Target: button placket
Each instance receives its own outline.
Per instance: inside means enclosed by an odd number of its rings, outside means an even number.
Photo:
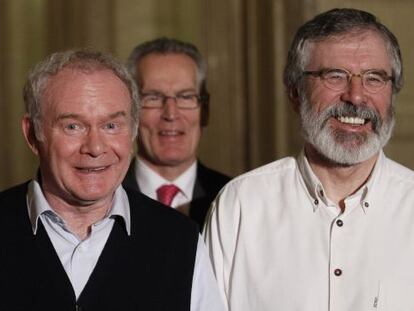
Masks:
[[[347,237],[345,230],[344,222],[341,218],[337,217],[331,222],[330,241],[330,271],[329,275],[330,281],[330,308],[335,311],[342,300],[342,295],[344,294],[343,273],[345,273],[343,265],[344,260],[347,255],[344,246],[347,245],[345,240]]]
[[[83,288],[89,276],[85,273],[85,269],[92,264],[91,259],[89,252],[89,240],[85,240],[80,242],[74,250],[73,255],[71,259],[71,278],[73,283],[76,284],[75,288]]]

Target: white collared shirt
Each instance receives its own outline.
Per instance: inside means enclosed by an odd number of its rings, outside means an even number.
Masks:
[[[125,223],[127,234],[130,235],[131,229],[131,224],[129,203],[127,195],[125,191],[121,186],[116,189],[112,208],[104,218],[93,225],[89,235],[86,239],[81,240],[69,230],[64,220],[51,208],[43,194],[42,190],[38,182],[34,180],[28,185],[27,203],[29,216],[32,226],[33,234],[36,234],[39,220],[42,222],[49,237],[73,287],[77,299],[78,298],[89,278],[105,245],[113,226],[114,222],[113,216],[119,216],[123,218]],[[206,249],[201,237],[199,237],[196,255],[193,278],[191,300],[191,311],[196,311],[225,310],[217,286]]]
[[[192,200],[194,185],[195,185],[197,169],[197,160],[185,171],[173,181],[169,181],[158,174],[147,165],[137,156],[135,162],[135,175],[141,192],[152,199],[157,200],[157,196],[156,191],[160,186],[165,185],[173,184],[179,188],[180,190],[174,198],[170,206],[174,208],[187,204]]]
[[[322,184],[314,174],[303,153],[296,159],[289,157],[269,164],[240,176],[229,183],[222,191],[214,202],[204,230],[205,239],[213,262],[213,267],[222,294],[228,302],[230,311],[247,311],[256,310],[357,311],[376,310],[401,311],[414,310],[414,172],[388,159],[381,152],[369,180],[354,194],[345,199],[345,213],[326,198]]]

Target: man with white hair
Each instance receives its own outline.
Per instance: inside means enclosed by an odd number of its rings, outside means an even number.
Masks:
[[[124,190],[121,185],[129,165],[138,123],[138,93],[134,82],[126,68],[110,56],[99,52],[71,50],[53,54],[34,68],[29,75],[24,90],[26,113],[22,120],[23,133],[29,147],[39,159],[39,170],[35,179],[0,193],[0,275],[0,310],[74,310],[81,311],[128,310],[205,310],[224,310],[206,251],[198,232],[198,227],[183,215],[137,192]]]

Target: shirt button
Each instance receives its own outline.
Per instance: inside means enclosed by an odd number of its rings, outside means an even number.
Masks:
[[[343,221],[340,219],[339,218],[336,222],[336,223],[338,227],[342,227],[343,225]]]
[[[314,202],[315,205],[318,205],[319,203],[318,199],[315,199]]]
[[[367,209],[369,207],[369,203],[368,202],[364,202],[364,205]]]
[[[337,276],[343,275],[342,274],[342,270],[340,269],[335,269],[334,271],[334,275]]]

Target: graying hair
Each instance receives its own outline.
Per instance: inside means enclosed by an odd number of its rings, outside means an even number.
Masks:
[[[138,123],[139,97],[135,82],[124,65],[109,54],[95,51],[78,49],[79,50],[70,50],[54,53],[49,56],[43,61],[34,66],[28,75],[23,91],[23,95],[26,112],[33,123],[35,133],[37,140],[42,140],[43,136],[41,124],[42,110],[42,103],[46,85],[48,80],[65,68],[71,68],[89,73],[104,69],[111,70],[127,87],[131,97],[131,113],[133,133],[133,138],[136,135]]]
[[[188,56],[195,62],[197,69],[197,79],[201,104],[201,125],[206,126],[208,122],[209,110],[209,94],[207,88],[207,64],[196,46],[190,43],[171,38],[161,37],[138,45],[134,48],[129,57],[127,62],[127,66],[131,74],[136,80],[138,84],[138,88],[140,88],[139,81],[137,74],[137,66],[141,59],[148,55],[153,54],[167,55],[170,54],[183,54]]]
[[[150,54],[184,54],[190,57],[196,63],[198,71],[198,77],[200,85],[205,82],[206,78],[206,65],[205,61],[198,50],[193,44],[181,41],[176,39],[162,37],[149,41],[145,42],[136,46],[131,53],[129,57],[127,62],[127,66],[130,72],[135,79],[137,79],[137,65],[142,58]]]
[[[284,83],[287,89],[300,89],[303,75],[307,61],[309,43],[312,43],[325,40],[333,37],[370,30],[377,32],[385,41],[391,59],[393,83],[393,94],[399,93],[403,85],[403,72],[402,59],[399,44],[394,34],[373,15],[367,12],[355,9],[346,8],[340,9],[336,8],[318,15],[311,20],[302,25],[298,30],[289,49],[287,61],[284,71]]]

